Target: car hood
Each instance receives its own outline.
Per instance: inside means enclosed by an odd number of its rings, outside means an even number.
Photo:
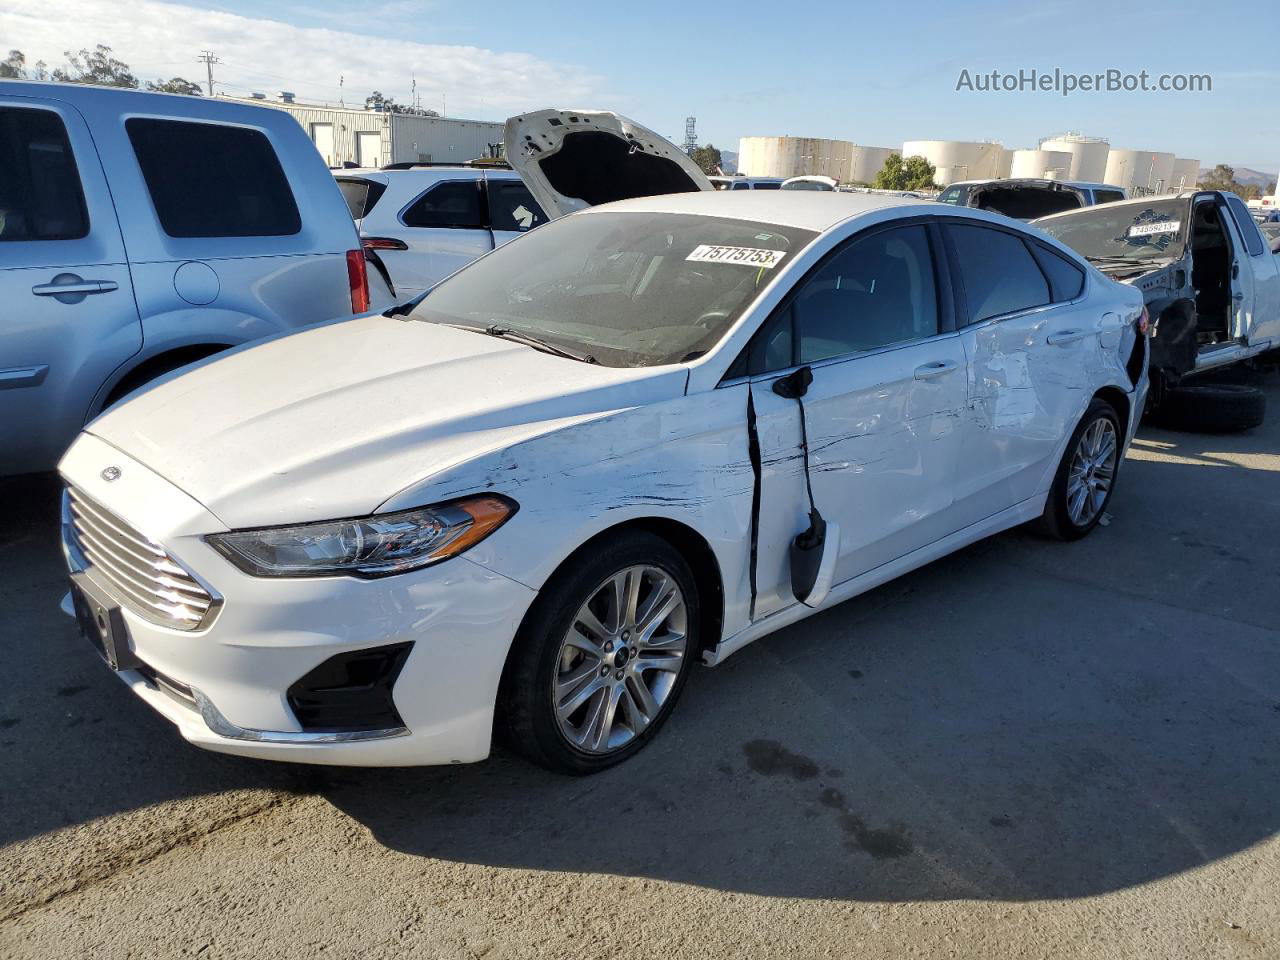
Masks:
[[[96,419],[86,429],[171,481],[233,529],[369,514],[399,491],[476,456],[574,422],[682,395],[688,377],[682,368],[610,368],[552,356],[519,344],[436,324],[371,316],[318,327],[234,351],[165,381]]]
[[[616,113],[604,111],[547,109],[507,119],[504,132],[507,159],[551,218],[558,217],[602,203],[656,195],[715,189],[708,178],[684,152],[656,133]]]

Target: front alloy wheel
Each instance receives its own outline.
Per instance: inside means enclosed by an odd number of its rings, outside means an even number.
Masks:
[[[673,709],[699,649],[699,597],[693,572],[682,554],[667,541],[645,531],[627,530],[588,546],[561,568],[542,590],[521,627],[504,671],[496,714],[496,729],[514,748],[534,762],[562,773],[587,774],[611,767],[637,752],[656,734]]]
[[[687,648],[687,608],[682,591],[672,576],[651,565],[636,565],[618,572],[601,584],[580,608],[562,641],[557,663],[554,694],[559,731],[573,746],[588,753],[606,754],[624,747],[653,722],[671,694],[683,666]]]

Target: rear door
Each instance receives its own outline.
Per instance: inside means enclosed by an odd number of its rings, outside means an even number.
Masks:
[[[438,180],[401,210],[399,218],[402,229],[398,235],[408,248],[403,251],[387,251],[381,255],[391,275],[398,296],[408,300],[494,248],[494,239],[489,229],[482,177]]]
[[[141,348],[142,333],[120,231],[104,173],[86,124],[77,110],[65,104],[22,97],[0,97],[0,246],[0,451],[0,475],[51,469],[83,423],[95,394],[113,371]]]
[[[1096,314],[1086,297],[1087,279],[1079,267],[1056,254],[1041,267],[1035,245],[1017,232],[985,223],[961,221],[945,225],[960,302],[961,337],[968,365],[968,403],[964,421],[964,441],[958,463],[955,488],[957,519],[961,526],[981,521],[1037,495],[1056,464],[1061,448],[1089,400],[1088,370],[1098,368],[1099,335],[1120,319]]]
[[[1251,303],[1243,333],[1249,343],[1278,341],[1272,345],[1280,345],[1280,266],[1246,205],[1236,195],[1228,195],[1227,203],[1239,235],[1243,243],[1243,250],[1237,249],[1235,272],[1241,275],[1233,280],[1233,302],[1240,306]]]
[[[516,177],[508,175],[504,177],[488,173],[486,177],[486,198],[489,223],[495,246],[499,246],[547,221],[547,216],[523,182]]]

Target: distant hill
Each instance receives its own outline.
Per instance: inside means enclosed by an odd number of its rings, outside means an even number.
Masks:
[[[1244,185],[1255,185],[1264,189],[1277,180],[1277,174],[1262,172],[1248,168],[1236,167],[1235,172],[1236,181]],[[1201,168],[1200,175],[1202,179],[1212,172],[1212,168]]]
[[[739,154],[733,151],[721,150],[721,166],[726,174],[736,173]]]

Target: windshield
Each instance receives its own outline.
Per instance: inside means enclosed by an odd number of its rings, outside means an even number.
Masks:
[[[546,224],[492,252],[436,286],[410,314],[411,319],[485,329],[493,326],[539,338],[608,366],[649,366],[689,361],[713,347],[778,270],[817,235],[812,231],[717,217],[661,213],[616,213],[577,214]]]
[[[1172,259],[1181,256],[1185,241],[1189,200],[1163,199],[1137,204],[1110,204],[1088,208],[1079,212],[1037,222],[1035,225],[1090,260],[1121,259],[1147,260]]]
[[[958,187],[950,187],[939,194],[936,201],[953,205],[958,204],[961,198],[962,188]]]

